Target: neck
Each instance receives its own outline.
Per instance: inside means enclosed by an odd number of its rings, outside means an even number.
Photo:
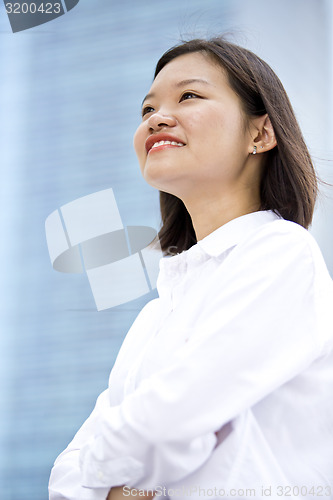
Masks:
[[[209,197],[199,198],[195,200],[183,200],[186,207],[191,217],[197,240],[198,241],[202,239],[226,223],[238,217],[260,210],[261,203],[259,196],[253,197],[254,196],[245,197],[243,192],[239,200],[234,197],[226,197],[220,196],[216,198]]]

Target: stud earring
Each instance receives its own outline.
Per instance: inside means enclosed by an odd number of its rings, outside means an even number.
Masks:
[[[253,149],[252,155],[253,153],[253,155],[257,154],[257,146],[254,146]]]

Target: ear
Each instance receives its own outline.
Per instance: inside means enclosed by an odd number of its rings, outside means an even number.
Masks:
[[[270,119],[267,113],[259,117],[253,118],[251,121],[251,135],[253,139],[253,143],[251,145],[251,154],[253,151],[253,147],[256,146],[256,152],[261,153],[266,152],[274,148],[277,144],[274,130]]]

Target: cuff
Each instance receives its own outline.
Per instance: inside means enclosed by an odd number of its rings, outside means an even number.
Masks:
[[[144,475],[144,464],[129,456],[108,460],[98,460],[93,456],[89,445],[82,448],[80,455],[80,462],[82,486],[89,488],[100,488],[120,486],[128,484],[133,484],[142,479]]]

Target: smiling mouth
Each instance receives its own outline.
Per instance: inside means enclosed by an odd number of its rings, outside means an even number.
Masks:
[[[185,144],[181,142],[172,141],[164,140],[160,140],[162,141],[155,142],[149,151],[149,152],[157,148],[159,148],[165,146],[177,147],[181,147],[185,146]]]

